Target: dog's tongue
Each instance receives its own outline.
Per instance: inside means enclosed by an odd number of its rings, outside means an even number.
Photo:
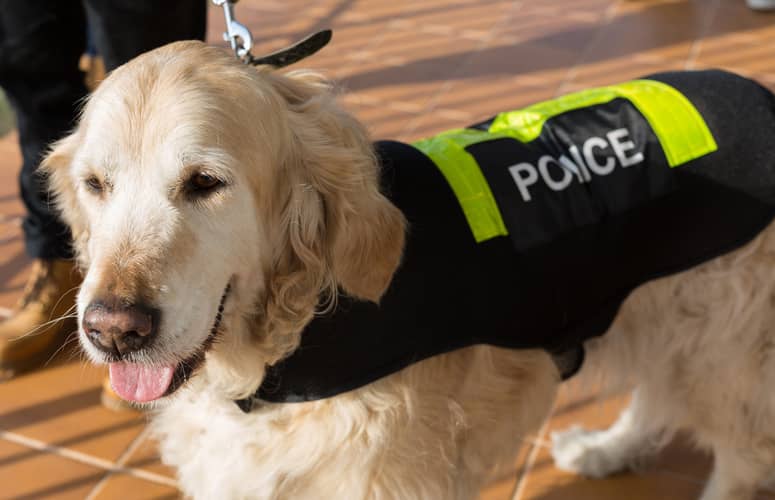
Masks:
[[[128,401],[139,402],[147,402],[155,400],[163,396],[169,387],[176,367],[172,365],[166,366],[150,366],[131,363],[119,362],[109,364],[109,371],[112,388],[120,397]]]

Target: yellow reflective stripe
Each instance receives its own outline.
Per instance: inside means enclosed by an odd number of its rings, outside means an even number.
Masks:
[[[637,80],[617,86],[625,96],[635,105],[648,121],[660,142],[670,166],[675,167],[715,151],[719,148],[703,118],[691,102],[682,94],[672,87],[661,82],[649,80]]]
[[[703,118],[690,101],[677,90],[663,83],[651,80],[636,80],[626,83],[581,91],[519,110],[502,113],[495,118],[488,131],[472,129],[455,129],[412,144],[431,158],[449,183],[463,210],[476,241],[481,242],[497,236],[507,236],[508,232],[492,193],[476,161],[465,149],[469,145],[510,136],[526,144],[539,137],[546,120],[569,111],[606,103],[617,98],[624,98],[630,101],[646,119],[660,142],[671,168],[717,150],[717,145]]]
[[[473,129],[458,129],[445,132],[434,137],[413,143],[414,146],[430,157],[440,170],[451,187],[462,208],[477,243],[508,233],[492,193],[476,161],[465,149],[468,145],[506,136]]]
[[[704,120],[691,102],[681,93],[669,85],[653,80],[636,80],[626,83],[576,92],[553,100],[536,104],[523,109],[499,114],[489,128],[490,132],[504,134],[526,143],[538,138],[546,121],[550,118],[566,112],[608,102],[617,98],[627,98],[645,117],[658,139],[664,151],[670,167],[675,167],[694,159],[717,150],[717,145]]]

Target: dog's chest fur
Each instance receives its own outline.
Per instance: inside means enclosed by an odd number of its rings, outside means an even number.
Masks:
[[[459,453],[456,436],[467,429],[460,420],[460,409],[453,407],[448,395],[431,398],[409,405],[402,398],[406,396],[389,384],[380,387],[364,389],[347,395],[311,403],[265,404],[248,414],[242,413],[232,401],[216,391],[197,386],[189,388],[154,418],[152,428],[159,441],[162,462],[176,468],[181,489],[196,498],[271,499],[368,498],[467,498],[468,492],[459,485],[467,480],[462,474],[459,482],[441,470],[455,466],[446,459]],[[432,421],[413,418],[409,406],[414,406],[416,411],[433,411],[446,416]],[[406,456],[423,465],[411,470],[404,468]],[[509,419],[503,423],[508,428],[525,423],[519,419]],[[448,481],[425,481],[428,473],[440,477],[449,477]],[[491,446],[487,453],[493,461],[497,454]],[[547,396],[552,392],[539,384]],[[478,483],[468,479],[474,490]],[[491,376],[486,369],[479,376]],[[425,450],[421,457],[417,457],[418,450]]]
[[[331,429],[318,428],[316,433],[297,428],[288,433],[289,422],[294,419],[281,409],[255,410],[249,414],[242,413],[233,402],[215,391],[205,389],[195,394],[189,390],[154,419],[154,431],[159,438],[161,455],[163,462],[176,468],[181,487],[198,498],[313,498],[309,491],[299,497],[288,493],[293,490],[293,477],[299,474],[310,474],[321,467],[322,456],[312,450],[325,450]],[[305,481],[305,487],[315,488],[315,479]],[[323,481],[326,476],[312,475]]]

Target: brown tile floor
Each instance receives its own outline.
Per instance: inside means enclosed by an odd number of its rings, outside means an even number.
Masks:
[[[238,19],[252,28],[259,53],[281,47],[316,29],[334,27],[333,44],[305,63],[339,80],[347,92],[343,101],[368,124],[376,138],[414,139],[444,129],[462,126],[492,114],[591,85],[608,84],[660,70],[723,67],[758,79],[767,86],[775,87],[775,16],[750,12],[741,0],[469,0],[242,0],[236,8]],[[177,498],[172,472],[157,461],[154,444],[147,439],[142,414],[111,412],[98,405],[101,371],[80,364],[77,353],[66,351],[43,370],[0,385],[0,498],[33,499],[66,498]],[[644,471],[592,482],[554,469],[547,448],[548,432],[574,423],[601,428],[610,423],[627,398],[601,396],[572,384],[564,388],[551,418],[539,433],[526,440],[517,462],[481,494],[486,500],[694,499],[711,464],[708,458],[680,442],[673,444]],[[20,223],[23,210],[17,196],[15,175],[20,161],[14,133],[0,140],[0,313],[6,314],[22,290],[29,263],[23,252]],[[220,12],[212,8],[209,39],[219,44],[223,24]],[[775,498],[775,494],[761,493],[760,499]]]

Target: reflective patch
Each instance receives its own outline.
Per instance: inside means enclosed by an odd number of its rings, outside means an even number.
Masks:
[[[413,145],[422,151],[438,166],[452,189],[462,208],[477,243],[499,236],[506,236],[508,233],[497,205],[489,186],[476,160],[464,149],[469,145],[498,138],[508,137],[504,134],[496,134],[473,129],[457,129],[442,133],[434,137],[416,142]]]
[[[669,85],[653,80],[637,80],[621,84],[576,92],[557,99],[536,104],[523,109],[499,114],[489,128],[489,132],[508,135],[524,143],[530,142],[539,137],[546,121],[550,118],[569,111],[609,102],[617,98],[624,98],[630,101],[646,118],[657,137],[665,153],[670,167],[675,167],[694,159],[717,150],[717,145],[704,120],[694,106],[685,96]]]
[[[477,243],[499,236],[508,236],[518,222],[515,214],[522,210],[509,200],[510,207],[503,206],[504,193],[494,196],[493,191],[503,191],[499,186],[491,186],[492,167],[482,164],[484,143],[506,139],[517,140],[527,156],[542,160],[533,166],[519,154],[508,160],[517,163],[511,167],[511,173],[524,201],[530,202],[529,185],[541,180],[557,193],[574,187],[577,182],[583,184],[591,181],[591,174],[607,175],[617,160],[619,167],[628,168],[628,162],[641,163],[649,151],[663,158],[657,161],[652,157],[643,165],[667,164],[673,168],[717,150],[717,145],[704,120],[692,103],[681,93],[669,85],[653,80],[637,80],[627,83],[582,91],[514,111],[505,112],[496,116],[487,127],[451,130],[413,144],[436,164],[451,187],[460,204]],[[569,228],[602,215],[581,214],[577,211],[553,225]],[[512,235],[518,247],[531,247],[538,239]],[[587,126],[587,119],[570,119],[574,111],[585,114],[587,110],[591,113],[600,110],[595,116],[587,115],[595,124]],[[635,128],[631,133],[647,142],[633,143],[630,139],[630,126]],[[593,138],[594,130],[608,129],[608,135]],[[593,200],[584,200],[583,206],[600,205]],[[504,223],[503,210],[507,210],[510,223]],[[632,179],[632,183],[639,184],[643,179]],[[570,169],[570,173],[561,174],[562,169]],[[493,159],[493,163],[500,163],[502,159]]]

